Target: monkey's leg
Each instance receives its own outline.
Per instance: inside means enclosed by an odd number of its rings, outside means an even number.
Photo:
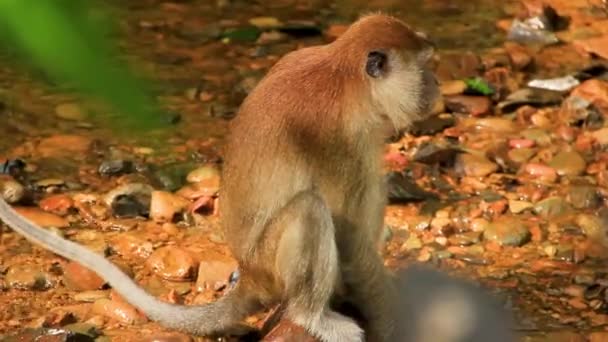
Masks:
[[[397,293],[394,281],[385,267],[381,257],[373,244],[368,241],[362,241],[356,254],[349,255],[348,260],[344,261],[343,277],[350,299],[363,317],[368,342],[390,342],[396,310],[395,306]]]
[[[282,232],[277,247],[275,266],[286,291],[286,317],[295,323],[302,326],[310,333],[324,342],[354,342],[363,341],[363,331],[354,321],[329,309],[329,301],[335,289],[340,273],[337,247],[335,241],[335,231],[330,212],[322,197],[311,191],[299,193],[282,211],[269,229],[277,229]]]

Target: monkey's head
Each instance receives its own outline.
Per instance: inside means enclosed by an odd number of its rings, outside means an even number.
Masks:
[[[424,35],[413,30],[403,22],[393,17],[381,14],[365,15],[356,22],[338,39],[334,42],[338,49],[344,51],[344,61],[357,77],[365,87],[362,91],[368,93],[371,107],[379,119],[389,122],[398,129],[407,127],[413,122],[424,118],[430,114],[439,95],[438,83],[430,68],[429,64],[434,52],[434,46]]]

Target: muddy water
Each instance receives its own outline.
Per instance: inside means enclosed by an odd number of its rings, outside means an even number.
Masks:
[[[593,56],[576,47],[580,39],[608,35],[605,15],[589,9],[592,1],[550,1],[561,12],[574,16],[574,27],[563,33],[564,44],[544,48],[506,45],[500,22],[521,12],[520,1],[380,0],[343,0],[175,1],[142,0],[128,2],[112,1],[120,27],[118,42],[122,56],[142,78],[147,79],[168,117],[165,128],[156,132],[119,132],[120,122],[109,122],[103,109],[69,91],[40,82],[39,75],[13,66],[3,57],[0,66],[0,158],[20,158],[26,162],[26,170],[14,177],[28,189],[17,205],[32,218],[97,251],[104,251],[155,295],[169,301],[191,304],[212,300],[222,294],[235,266],[224,245],[213,210],[217,196],[216,175],[205,167],[217,166],[228,123],[246,94],[281,55],[300,47],[330,41],[341,24],[350,22],[358,13],[384,8],[426,32],[439,46],[437,73],[443,84],[447,118],[388,145],[387,160],[392,170],[403,171],[417,182],[405,186],[411,200],[389,206],[386,217],[388,246],[384,252],[387,265],[395,269],[413,263],[428,264],[483,285],[517,313],[517,327],[528,341],[603,341],[608,320],[608,281],[603,250],[598,248],[595,238],[603,232],[608,190],[606,123],[608,88],[602,80],[576,91],[595,107],[575,110],[561,103],[570,93],[554,95],[547,101],[501,115],[496,107],[535,74],[559,75],[603,60],[602,44],[585,42],[584,49],[595,51]],[[58,257],[33,246],[9,231],[4,233],[0,249],[1,303],[6,309],[0,314],[0,332],[9,334],[31,327],[68,327],[74,323],[96,328],[99,341],[161,340],[192,341],[189,336],[168,332],[145,320],[89,274]],[[107,205],[102,198],[108,191],[130,183],[146,183],[164,191],[160,200],[166,213],[147,213],[147,201]],[[248,19],[268,15],[291,25],[287,33],[268,32],[257,41],[227,42],[216,38],[219,32],[248,26]],[[489,97],[465,93],[461,79],[480,75],[499,92]],[[250,324],[259,326],[267,316],[261,314],[248,318]],[[465,150],[465,155],[456,157],[455,147]],[[176,213],[176,223],[162,218]],[[78,109],[65,114],[66,103]],[[75,287],[72,278],[88,280]]]

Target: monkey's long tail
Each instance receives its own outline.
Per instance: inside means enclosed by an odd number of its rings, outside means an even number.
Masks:
[[[191,334],[207,336],[214,336],[229,333],[253,308],[243,281],[239,281],[234,289],[218,300],[214,302],[198,306],[177,305],[163,302],[152,296],[139,286],[116,266],[108,260],[83,246],[63,238],[34,224],[19,214],[0,196],[0,220],[29,240],[46,248],[59,255],[83,265],[96,273],[110,284],[127,301],[142,311],[151,319],[160,323],[168,328],[175,329]]]

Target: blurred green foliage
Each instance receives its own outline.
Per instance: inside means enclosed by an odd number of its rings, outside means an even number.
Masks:
[[[116,58],[116,49],[109,38],[113,23],[108,20],[101,3],[91,0],[0,0],[0,38],[18,53],[19,61],[25,61],[27,65],[41,71],[55,84],[72,86],[83,95],[91,97],[111,106],[114,114],[109,118],[114,128],[128,132],[134,129],[146,130],[160,128],[167,123],[141,80],[137,79],[126,66],[119,63]]]

